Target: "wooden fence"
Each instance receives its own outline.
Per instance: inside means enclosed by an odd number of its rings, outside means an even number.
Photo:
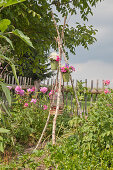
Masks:
[[[88,109],[90,105],[92,105],[93,102],[96,101],[98,95],[102,93],[104,90],[104,81],[101,82],[101,86],[100,87],[99,80],[97,80],[95,85],[94,87],[94,82],[92,79],[89,86],[89,83],[88,85],[87,78],[82,85],[82,87],[86,87],[81,90],[79,88],[80,92],[80,96],[82,97],[82,99],[80,98],[80,105],[82,110],[84,114],[88,114]],[[38,80],[33,82],[32,79],[33,78],[21,77],[23,76],[18,76],[19,85],[22,86],[23,89],[32,88],[34,86],[37,92],[39,90],[40,86],[44,86],[48,87],[48,94],[52,88],[52,86],[56,84],[56,80],[55,77],[50,78],[42,81]],[[65,83],[62,81],[63,92],[64,98],[65,99],[64,102],[66,109],[67,110],[71,112],[69,113],[76,114],[74,113],[78,114],[78,110],[75,104],[74,100],[73,95],[69,89],[70,89],[71,85],[70,83]],[[15,88],[17,84],[16,83],[14,76],[3,75],[5,76],[3,78],[5,83],[9,85],[7,86],[12,86],[12,88]],[[73,79],[74,86],[78,92],[78,88],[77,81],[75,83]],[[84,89],[87,89],[87,93],[84,92]],[[82,84],[82,81],[81,82]]]

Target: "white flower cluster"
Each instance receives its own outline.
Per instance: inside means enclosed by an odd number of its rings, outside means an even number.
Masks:
[[[52,52],[49,57],[50,60],[56,60],[58,55],[56,52]]]

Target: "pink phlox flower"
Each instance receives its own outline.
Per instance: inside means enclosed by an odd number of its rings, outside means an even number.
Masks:
[[[110,93],[112,92],[107,89],[105,89],[104,92],[105,94]]]
[[[60,57],[58,56],[57,55],[56,61],[60,61]]]
[[[54,95],[54,90],[51,90],[49,94],[50,97],[53,93]]]
[[[22,96],[24,95],[24,90],[22,90],[18,93]]]
[[[28,107],[28,103],[26,103],[25,102],[24,107]]]
[[[104,79],[104,84],[107,85],[111,84],[110,83],[110,80],[106,80],[106,82]]]
[[[43,110],[47,110],[48,106],[47,105],[43,105]]]
[[[15,90],[17,94],[21,95],[22,97],[24,94],[24,90],[21,89],[21,86],[16,86]]]
[[[40,92],[44,93],[43,94],[47,92],[48,90],[48,88],[46,87],[41,87],[40,90]]]
[[[113,106],[111,104],[107,104],[108,107]]]
[[[27,92],[31,92],[31,91],[30,87],[28,90],[27,88]]]
[[[75,72],[75,68],[72,66],[70,66],[73,72],[74,70]]]
[[[31,101],[29,102],[36,104],[37,100],[35,99],[31,99]]]
[[[32,92],[36,91],[35,90],[35,87],[32,87]]]
[[[22,90],[21,87],[22,86],[16,86],[15,90],[16,92],[20,92]]]
[[[33,92],[34,90],[29,88],[28,90],[27,88],[27,92]]]
[[[12,88],[12,86],[7,86],[10,91]]]

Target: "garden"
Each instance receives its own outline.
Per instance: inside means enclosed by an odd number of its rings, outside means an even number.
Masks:
[[[65,49],[68,48],[74,55],[76,46],[82,45],[85,49],[96,41],[95,35],[97,31],[91,26],[81,25],[76,22],[76,28],[71,27],[66,23],[68,14],[75,15],[77,14],[76,8],[80,10],[80,14],[83,21],[88,20],[88,14],[92,13],[91,8],[97,5],[95,4],[101,0],[93,1],[62,1],[52,1],[18,0],[3,0],[0,4],[0,62],[0,169],[3,170],[17,169],[40,170],[52,169],[67,170],[81,170],[86,169],[109,170],[113,170],[113,90],[110,86],[110,80],[103,80],[103,90],[96,90],[93,98],[93,92],[86,87],[83,82],[78,81],[75,88],[72,76],[72,72],[76,72],[76,68],[69,64],[68,60],[69,56]],[[39,83],[54,75],[55,81],[51,82],[51,85],[40,84],[36,84],[37,79]],[[20,80],[23,77],[33,78],[29,86],[24,78],[26,86],[20,84]],[[55,12],[52,12],[55,6],[56,11],[60,13],[64,19],[63,25],[59,25],[59,18]],[[12,81],[15,80],[15,84],[7,83],[5,82],[4,75],[8,75]],[[64,64],[62,64],[62,60],[64,60]],[[71,85],[67,85],[70,81]],[[35,86],[33,83],[35,80]],[[55,52],[50,52],[51,50]]]

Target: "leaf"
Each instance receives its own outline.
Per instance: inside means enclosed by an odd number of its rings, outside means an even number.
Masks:
[[[19,85],[19,82],[17,77],[15,65],[12,63],[10,64],[13,72],[13,74],[15,78],[17,84]]]
[[[15,79],[17,84],[19,85],[19,83],[17,78],[15,65],[13,63],[9,58],[1,54],[0,53],[0,58],[4,59],[9,62],[10,65],[12,69]]]
[[[3,141],[3,139],[1,135],[0,137],[0,141]]]
[[[2,0],[0,3],[0,7],[5,7],[16,4],[22,2],[27,1],[25,0]]]
[[[3,152],[4,152],[3,144],[4,143],[0,142],[0,151]]]
[[[0,133],[9,133],[10,131],[11,130],[3,129],[5,128],[0,128]]]
[[[10,106],[11,104],[11,100],[10,91],[7,87],[5,83],[1,82],[0,83],[0,84],[4,93],[5,93],[5,95],[9,104]]]
[[[23,32],[17,29],[16,29],[13,31],[12,32],[19,37],[30,46],[34,48],[32,44],[32,42],[31,42],[29,37],[23,34]]]
[[[10,114],[7,109],[4,103],[1,101],[1,104],[6,113],[10,116]]]
[[[0,53],[0,58],[4,59],[2,60],[8,60],[6,61],[11,62],[9,58],[1,54]]]
[[[11,21],[7,19],[2,19],[0,22],[0,30],[3,32],[6,30],[11,23]]]
[[[0,37],[5,39],[11,46],[14,50],[13,45],[10,39],[5,36],[0,34]]]

